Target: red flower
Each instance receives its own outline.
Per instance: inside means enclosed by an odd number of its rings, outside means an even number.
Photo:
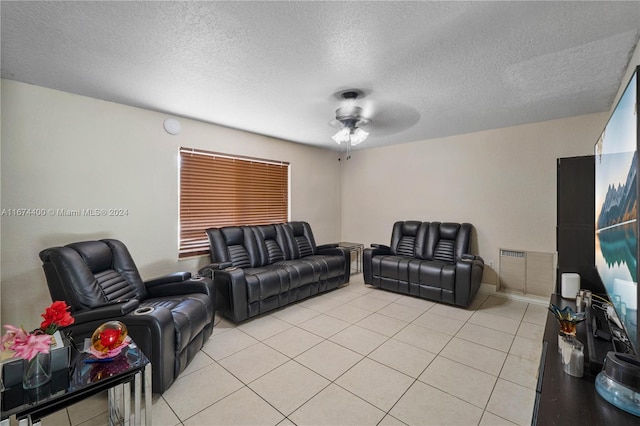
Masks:
[[[25,331],[22,327],[18,328],[11,325],[4,325],[6,332],[0,339],[0,350],[8,349],[14,351],[14,357],[30,360],[39,353],[49,353],[53,335],[59,327],[65,327],[73,324],[75,320],[68,311],[70,309],[64,301],[55,301],[46,309],[44,314],[41,315],[44,319],[39,328],[29,333]]]
[[[45,313],[41,315],[44,319],[41,324],[40,327],[46,334],[52,334],[60,327],[65,327],[73,324],[75,320],[68,311],[70,307],[63,301],[54,301],[50,306],[46,308]]]

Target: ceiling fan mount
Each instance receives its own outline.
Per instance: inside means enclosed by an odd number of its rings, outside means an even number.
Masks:
[[[362,108],[358,106],[354,105],[346,105],[348,106],[343,106],[336,109],[336,120],[342,123],[346,127],[352,128],[362,126],[370,123],[369,119],[362,117]]]
[[[364,93],[362,90],[356,89],[348,89],[350,90],[346,90],[339,93],[338,96],[341,100],[354,100],[360,97],[364,97]]]

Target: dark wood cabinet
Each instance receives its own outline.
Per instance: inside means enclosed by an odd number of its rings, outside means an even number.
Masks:
[[[590,156],[557,158],[557,213],[556,246],[558,257],[558,264],[556,292],[561,293],[560,285],[562,273],[568,272],[581,274],[581,288],[588,289],[596,293],[605,293],[604,288],[595,268],[595,156]]]
[[[605,401],[595,390],[595,375],[590,370],[587,364],[588,356],[588,348],[586,337],[587,329],[585,321],[578,324],[576,337],[585,345],[585,371],[584,376],[580,378],[571,376],[563,371],[561,356],[558,352],[558,334],[559,326],[553,314],[549,312],[547,319],[543,340],[543,352],[540,363],[536,401],[533,415],[532,424],[541,426],[554,425],[566,426],[571,425],[614,425],[619,426],[640,424],[640,418],[621,410]],[[575,310],[575,303],[563,299],[558,295],[552,295],[550,301],[559,307],[570,306]]]

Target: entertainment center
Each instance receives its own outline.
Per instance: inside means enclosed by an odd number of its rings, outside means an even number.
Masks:
[[[599,370],[593,373],[586,360],[592,356],[587,344],[588,321],[581,322],[577,326],[576,338],[585,344],[585,368],[583,377],[574,377],[564,372],[560,354],[558,352],[558,324],[554,315],[550,311],[547,318],[543,340],[543,347],[539,370],[536,399],[532,421],[532,425],[614,425],[618,426],[631,425],[638,425],[640,421],[638,417],[617,408],[598,395],[595,388],[595,379]],[[563,299],[558,295],[552,295],[550,302],[561,308],[568,306],[575,310],[575,302]],[[597,353],[607,352],[610,343],[596,338],[595,343]]]
[[[577,312],[586,311],[586,321],[577,324],[575,338],[584,345],[584,368],[575,373],[567,368],[566,349],[559,353],[559,323],[551,311],[547,317],[532,424],[640,424],[640,358],[638,312],[639,294],[637,290],[640,253],[638,238],[640,231],[638,204],[640,185],[637,167],[640,140],[638,114],[638,75],[640,67],[637,67],[595,145],[593,156],[558,159],[558,222],[557,226],[558,280],[564,273],[579,273],[582,289],[590,290],[589,303],[582,304],[580,299],[562,298],[559,282],[549,302],[561,309],[567,307]]]

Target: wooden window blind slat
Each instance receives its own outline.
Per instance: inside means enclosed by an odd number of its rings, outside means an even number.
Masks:
[[[254,225],[283,222],[288,220],[288,197],[289,163],[240,157],[188,148],[180,148],[180,233],[179,258],[209,253],[209,245],[205,230],[210,227]]]

